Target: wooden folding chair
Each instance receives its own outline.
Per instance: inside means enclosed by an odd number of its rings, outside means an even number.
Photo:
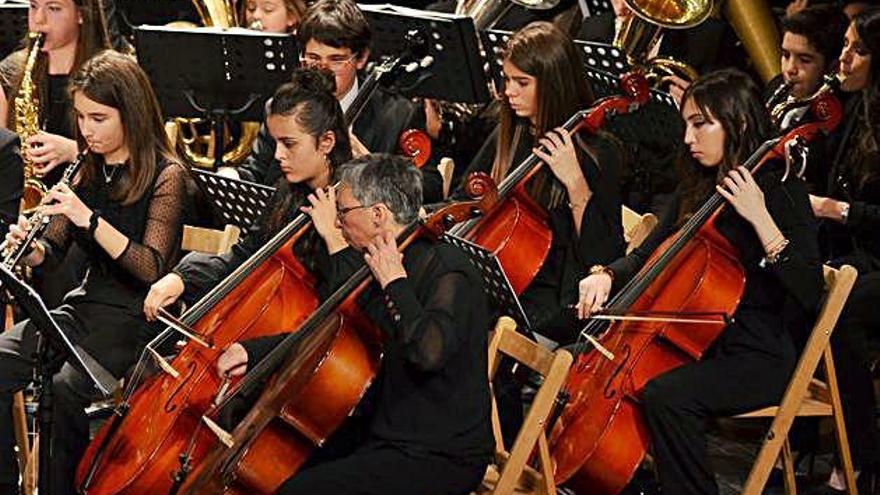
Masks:
[[[229,251],[236,242],[238,242],[240,235],[240,231],[239,227],[232,225],[227,225],[223,231],[186,225],[184,227],[181,247],[185,251],[192,251],[213,254],[223,254]]]
[[[516,332],[516,324],[510,317],[501,317],[498,322],[489,345],[489,377],[490,383],[496,374],[502,355],[508,356],[543,376],[544,378],[510,451],[506,450],[502,437],[497,405],[493,395],[492,402],[492,423],[495,442],[495,462],[490,465],[480,487],[475,494],[507,495],[512,493],[523,494],[556,495],[556,491],[545,426],[556,402],[557,395],[563,385],[573,360],[572,355],[564,350],[550,351]],[[526,464],[537,446],[538,468],[534,468]]]
[[[851,455],[841,407],[841,402],[830,344],[830,338],[857,276],[857,272],[853,267],[846,265],[837,270],[826,266],[824,270],[825,284],[825,297],[818,317],[780,404],[736,416],[736,418],[774,418],[743,489],[743,495],[758,495],[762,493],[777,458],[781,455],[785,478],[786,495],[796,495],[795,470],[788,438],[788,434],[795,417],[818,416],[829,416],[833,418],[837,445],[849,495],[857,495]],[[814,377],[820,359],[824,365],[826,382],[822,382]]]
[[[626,252],[627,254],[640,245],[651,232],[658,222],[657,217],[651,213],[647,213],[642,215],[625,206],[622,206],[622,220],[624,232],[624,237],[627,244]]]

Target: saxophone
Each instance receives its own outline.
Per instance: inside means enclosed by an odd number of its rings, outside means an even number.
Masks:
[[[31,48],[27,58],[19,91],[14,100],[15,120],[15,131],[19,136],[23,146],[26,140],[39,133],[40,106],[39,97],[33,79],[33,73],[37,58],[45,38],[44,33],[30,33]],[[28,214],[40,203],[47,190],[45,185],[36,177],[33,161],[27,157],[27,153],[21,153],[24,164],[24,186],[22,192],[21,208],[23,213]]]
[[[10,244],[4,241],[0,247],[3,256],[2,265],[11,271],[15,269],[20,261],[27,253],[33,241],[37,239],[42,234],[49,223],[50,217],[44,214],[42,208],[45,204],[42,200],[33,210],[33,214],[28,218],[25,230],[26,234],[25,238],[22,242],[15,244]],[[70,185],[80,168],[89,150],[87,148],[79,153],[75,160],[67,166],[58,184]]]

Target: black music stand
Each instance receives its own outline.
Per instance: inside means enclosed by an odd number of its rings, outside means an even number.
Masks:
[[[200,169],[193,169],[192,172],[198,186],[214,205],[221,215],[225,223],[236,225],[241,229],[242,234],[246,234],[255,220],[264,212],[270,208],[272,198],[276,190],[274,187],[238,179],[231,178]]]
[[[40,450],[38,483],[40,493],[50,493],[52,422],[53,406],[52,395],[52,370],[47,368],[47,356],[50,344],[61,351],[66,360],[86,375],[102,398],[110,397],[118,381],[80,346],[73,343],[53,319],[43,301],[32,288],[22,282],[5,266],[0,265],[0,281],[5,289],[9,291],[28,317],[39,333],[38,342],[34,358],[36,381],[39,385],[38,403],[39,433],[43,444]]]
[[[507,315],[517,321],[519,328],[524,329],[526,334],[531,337],[531,327],[527,316],[497,256],[483,247],[464,239],[447,233],[442,236],[441,240],[459,248],[466,253],[470,261],[481,273],[489,300],[490,307],[499,315]]]
[[[28,2],[10,2],[4,3],[0,0],[0,61],[2,59],[22,46],[22,42],[27,31],[28,6]]]
[[[147,73],[156,92],[166,117],[203,117],[210,120],[216,136],[221,136],[225,123],[231,120],[262,121],[266,101],[280,85],[288,81],[290,73],[298,64],[297,44],[292,35],[267,33],[235,28],[228,29],[210,28],[176,28],[149,26],[141,26],[135,29],[135,42],[140,64]],[[215,138],[214,159],[215,168],[222,166],[223,139]]]
[[[395,88],[407,97],[423,97],[459,103],[486,103],[491,99],[488,76],[484,67],[473,22],[470,17],[387,5],[360,5],[373,31],[371,55],[375,60],[399,55],[406,38],[417,38],[424,45],[425,53],[419,60],[404,61],[403,70],[399,71],[393,79]]]

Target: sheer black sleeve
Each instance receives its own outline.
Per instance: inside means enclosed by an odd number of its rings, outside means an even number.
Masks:
[[[466,329],[469,319],[468,306],[477,298],[473,292],[481,289],[468,281],[468,277],[464,273],[456,271],[449,271],[442,274],[431,282],[430,295],[423,305],[418,299],[415,289],[408,278],[399,279],[389,284],[384,290],[388,309],[396,331],[390,338],[398,340],[401,344],[408,362],[417,369],[430,372],[442,369],[448,358],[455,353],[466,339],[462,329]]]
[[[624,253],[625,249],[622,221],[620,179],[620,172],[622,165],[622,154],[616,146],[602,142],[595,147],[598,162],[585,152],[579,153],[582,172],[593,193],[582,214],[580,234],[575,235],[573,221],[571,225],[571,234],[574,235],[577,248],[577,255],[581,264],[588,267],[597,264],[605,264],[615,259]]]
[[[72,234],[74,226],[66,216],[62,215],[55,215],[51,219],[42,237],[39,242],[43,245],[45,252],[43,266],[51,269],[59,264],[67,251],[72,240]]]
[[[128,245],[116,262],[136,278],[148,284],[152,283],[167,272],[168,267],[179,247],[186,187],[185,183],[186,171],[179,165],[168,165],[160,173],[149,203],[146,224],[142,242],[136,242],[130,239]]]

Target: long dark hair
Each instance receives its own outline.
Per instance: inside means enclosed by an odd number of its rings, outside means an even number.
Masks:
[[[691,100],[707,118],[720,122],[725,134],[722,162],[715,168],[704,167],[691,157],[684,148],[679,160],[681,183],[681,203],[678,215],[679,222],[692,213],[714,190],[714,186],[733,168],[742,164],[772,133],[770,117],[762,101],[760,90],[750,77],[736,69],[724,69],[709,74],[697,80],[685,92],[682,98],[682,109],[686,101]]]
[[[72,77],[69,87],[71,98],[77,92],[100,104],[119,110],[124,134],[124,140],[129,152],[129,174],[123,175],[123,179],[116,182],[110,196],[114,200],[129,205],[140,199],[153,186],[159,170],[159,158],[171,163],[178,162],[165,132],[160,108],[147,76],[133,58],[111,50],[105,50],[87,61]],[[91,184],[99,174],[98,167],[103,165],[103,158],[90,153],[81,171],[80,184]],[[85,141],[77,125],[76,135],[80,150],[85,148]]]
[[[336,167],[352,159],[351,145],[343,112],[339,103],[335,96],[335,79],[331,72],[303,67],[294,71],[291,82],[286,83],[276,90],[269,108],[269,115],[281,115],[294,118],[298,125],[307,133],[314,138],[317,146],[322,135],[329,131],[335,135],[335,144],[328,156],[331,177]],[[282,176],[276,185],[281,196],[269,217],[270,230],[274,231],[282,226],[290,209],[294,203],[304,201],[303,195],[296,192],[301,186],[288,183]]]
[[[871,55],[868,86],[863,90],[864,112],[862,116],[865,125],[856,144],[852,175],[857,187],[861,188],[869,181],[877,177],[880,165],[876,163],[880,155],[880,64],[878,60],[880,56],[880,8],[871,8],[856,16],[852,21],[862,44]]]
[[[82,19],[79,29],[75,54],[71,74],[75,73],[85,62],[99,52],[111,47],[103,5],[101,0],[73,0]],[[40,52],[32,76],[38,92],[40,104],[40,121],[44,120],[48,109],[48,53]],[[13,102],[20,88],[24,74],[20,69],[15,79],[7,98],[9,103],[7,124],[10,129],[15,129],[16,119]],[[27,37],[23,42],[25,49],[16,54],[21,60],[21,69],[25,68],[23,62],[32,45]]]
[[[571,38],[549,22],[532,22],[510,37],[503,58],[525,73],[536,78],[537,112],[536,127],[532,130],[533,139],[540,138],[549,130],[561,124],[575,112],[589,107],[594,101],[592,89],[582,69],[582,60]],[[504,178],[512,165],[514,151],[513,146],[516,138],[522,139],[528,137],[520,135],[525,128],[528,133],[528,123],[517,117],[506,98],[502,98],[500,106],[499,127],[495,159],[492,169],[492,177],[498,182]],[[535,179],[533,193],[542,188],[541,179],[547,180],[545,174]]]

